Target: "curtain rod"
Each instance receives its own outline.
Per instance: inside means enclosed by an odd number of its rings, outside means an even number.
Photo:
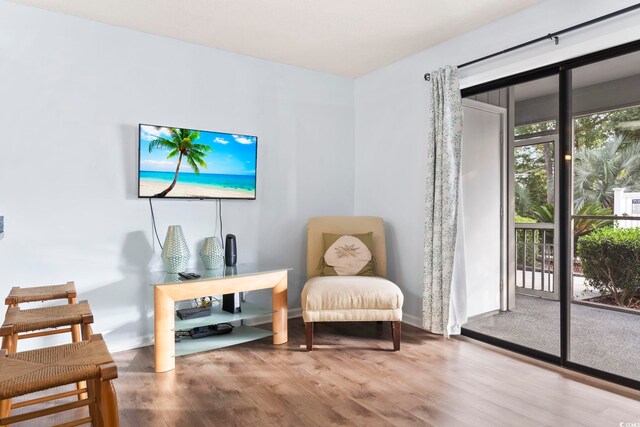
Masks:
[[[640,9],[640,3],[599,17],[549,34],[526,42],[492,54],[458,65],[458,69],[463,68],[491,58],[514,51],[533,44],[546,40],[553,40],[557,46],[558,45],[560,35],[580,29],[618,16],[635,10]],[[424,76],[425,81],[430,81],[431,74],[427,72]]]

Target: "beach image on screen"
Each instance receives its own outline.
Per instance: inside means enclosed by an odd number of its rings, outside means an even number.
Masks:
[[[256,161],[257,137],[150,125],[140,125],[139,184],[139,197],[178,198],[230,198],[253,199],[256,193]]]

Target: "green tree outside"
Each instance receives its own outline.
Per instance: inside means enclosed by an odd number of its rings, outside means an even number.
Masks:
[[[613,208],[613,187],[623,187],[630,191],[640,191],[640,106],[574,117],[574,198],[576,211],[580,210],[584,205],[594,203],[606,208]],[[515,182],[516,214],[533,218],[537,207],[553,204],[553,154],[550,143],[515,148],[515,162],[514,166]],[[531,137],[556,131],[557,124],[555,120],[515,127],[515,134],[517,138]]]

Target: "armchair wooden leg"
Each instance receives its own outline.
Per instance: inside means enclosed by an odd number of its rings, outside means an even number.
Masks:
[[[401,321],[393,321],[391,322],[392,330],[392,335],[394,351],[399,351],[400,349],[401,333]]]
[[[314,322],[305,322],[305,327],[306,345],[307,351],[312,351],[313,343]]]

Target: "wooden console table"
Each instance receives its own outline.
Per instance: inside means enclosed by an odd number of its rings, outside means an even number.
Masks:
[[[273,344],[285,344],[288,339],[287,318],[288,313],[287,300],[287,282],[288,268],[274,267],[252,264],[240,264],[234,267],[224,267],[219,270],[196,271],[203,277],[193,280],[182,280],[178,275],[161,272],[152,273],[149,282],[154,288],[154,330],[155,372],[165,372],[175,369],[175,357],[248,341],[270,335],[268,331],[242,326],[245,332],[238,332],[238,327],[228,336],[233,339],[220,346],[220,340],[224,336],[203,338],[186,343],[178,343],[176,349],[175,330],[244,319],[272,313]],[[175,314],[175,302],[206,296],[227,294],[272,288],[272,308],[267,310],[243,305],[243,313],[233,314],[214,309],[211,316],[187,320],[179,320]]]

